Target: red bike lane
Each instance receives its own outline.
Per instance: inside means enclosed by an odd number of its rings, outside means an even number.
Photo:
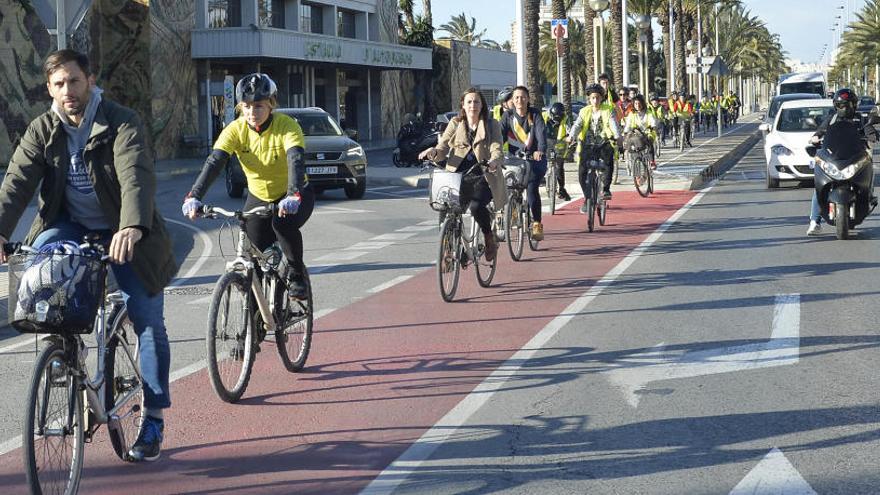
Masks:
[[[544,218],[546,238],[536,253],[526,248],[523,262],[512,262],[502,243],[497,273],[490,289],[479,288],[472,268],[463,271],[454,303],[444,303],[438,293],[436,269],[427,270],[404,282],[316,320],[315,333],[307,368],[297,375],[285,372],[271,343],[264,343],[244,398],[235,406],[221,402],[213,393],[205,369],[172,384],[173,407],[166,413],[166,439],[160,461],[141,465],[124,464],[112,453],[104,427],[86,449],[81,494],[142,493],[356,494],[488,376],[695,195],[689,191],[661,191],[647,200],[632,192],[616,192],[608,214],[608,224],[588,234],[577,203]],[[20,448],[0,457],[0,485],[4,494],[27,493]]]

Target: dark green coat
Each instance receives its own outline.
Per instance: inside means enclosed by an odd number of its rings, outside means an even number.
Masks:
[[[129,227],[141,227],[145,236],[136,244],[132,264],[135,271],[151,294],[160,293],[177,271],[170,240],[163,219],[155,209],[156,182],[153,159],[144,141],[144,130],[136,112],[103,98],[97,109],[91,133],[84,150],[84,156],[98,200],[106,218],[114,232]],[[31,122],[13,155],[0,188],[0,234],[8,239],[39,186],[38,212],[25,242],[30,243],[57,220],[63,208],[67,174],[69,166],[68,140],[59,117],[51,109]]]

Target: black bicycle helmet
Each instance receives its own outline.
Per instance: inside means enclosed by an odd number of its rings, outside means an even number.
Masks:
[[[556,122],[560,122],[564,116],[565,108],[563,104],[559,102],[554,102],[551,106],[549,110],[549,114],[551,119]]]
[[[833,104],[839,117],[851,119],[855,117],[858,98],[855,92],[847,88],[843,88],[836,92],[833,98]]]
[[[513,92],[511,87],[504,87],[498,94],[496,100],[497,104],[503,104],[510,100],[512,96]]]
[[[236,97],[237,101],[251,103],[258,101],[266,100],[277,95],[277,87],[274,81],[268,75],[261,73],[254,73],[241,78],[236,87]]]
[[[601,85],[597,84],[593,84],[586,89],[586,95],[589,97],[591,94],[596,93],[601,97],[599,98],[603,98],[605,93],[604,90]]]

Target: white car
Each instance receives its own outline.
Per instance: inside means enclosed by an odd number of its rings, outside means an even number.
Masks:
[[[816,129],[833,109],[832,100],[828,99],[812,100],[797,100],[784,102],[772,122],[761,124],[760,129],[766,133],[764,148],[767,165],[767,188],[777,188],[781,181],[799,181],[812,180],[814,162],[805,149]]]

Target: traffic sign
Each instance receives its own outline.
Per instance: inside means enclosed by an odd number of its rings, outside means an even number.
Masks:
[[[553,39],[568,39],[568,19],[551,19],[551,34]]]
[[[707,56],[699,57],[692,55],[686,58],[686,73],[690,74],[707,73],[709,69],[715,61],[716,56]]]

